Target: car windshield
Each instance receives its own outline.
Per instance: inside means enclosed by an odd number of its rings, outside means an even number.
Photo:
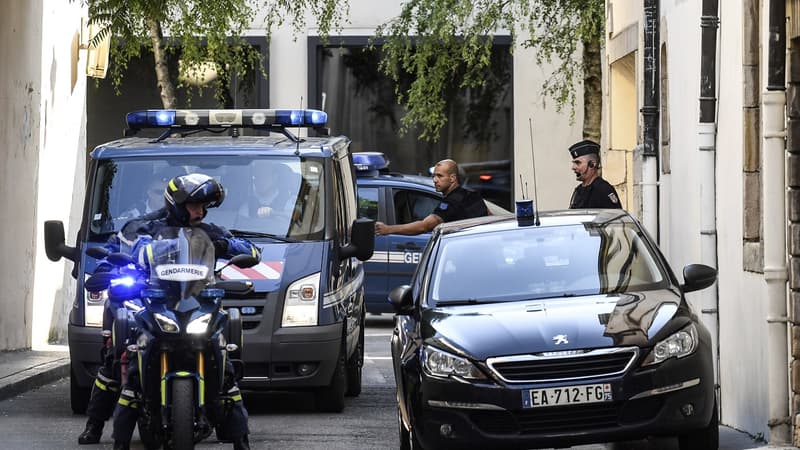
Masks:
[[[168,181],[173,177],[190,173],[204,173],[216,179],[225,187],[226,197],[221,207],[209,209],[204,222],[213,223],[231,230],[234,234],[272,236],[297,240],[316,240],[322,238],[324,231],[324,190],[322,162],[318,159],[294,157],[204,156],[193,155],[184,157],[142,158],[129,158],[100,161],[94,182],[91,203],[90,239],[101,240],[120,229],[128,221],[156,211],[164,206],[164,190]]]
[[[431,296],[436,305],[485,303],[540,298],[569,297],[584,295],[611,293],[666,287],[668,279],[634,223],[618,221],[600,224],[589,222],[584,224],[517,228],[478,234],[442,236],[430,282]]]

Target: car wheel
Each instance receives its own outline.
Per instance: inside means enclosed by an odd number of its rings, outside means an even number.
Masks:
[[[316,397],[317,409],[322,412],[342,412],[344,408],[344,399],[346,387],[346,348],[343,341],[337,360],[337,363],[329,385],[318,389],[316,392]]]
[[[347,385],[346,396],[355,397],[359,396],[362,390],[362,372],[364,357],[364,332],[365,324],[363,318],[362,319],[361,328],[359,332],[359,336],[357,346],[352,356],[348,359],[347,366]]]
[[[680,450],[717,450],[719,446],[719,428],[717,404],[715,400],[713,408],[712,416],[709,423],[705,428],[682,435],[678,438]]]
[[[78,382],[74,367],[71,366],[70,371],[70,402],[72,411],[76,414],[85,414],[88,405],[90,394],[89,388],[80,386]]]

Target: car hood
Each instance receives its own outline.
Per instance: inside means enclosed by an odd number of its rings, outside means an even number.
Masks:
[[[630,346],[648,347],[675,328],[667,324],[678,318],[686,318],[690,312],[681,307],[680,296],[670,289],[637,293],[537,300],[464,306],[456,306],[430,309],[423,312],[421,333],[423,338],[445,348],[450,347],[482,361],[489,357],[565,350]]]

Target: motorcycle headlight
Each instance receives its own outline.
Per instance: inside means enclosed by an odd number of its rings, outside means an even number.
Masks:
[[[658,342],[644,361],[643,366],[651,365],[660,363],[670,358],[681,358],[691,354],[698,348],[698,336],[696,328],[694,324],[693,323],[681,330]]]
[[[163,315],[159,313],[154,313],[154,316],[158,325],[162,332],[169,333],[178,333],[180,329],[179,325],[175,321],[170,318]]]
[[[186,332],[189,334],[201,334],[205,333],[208,328],[211,317],[211,313],[207,313],[193,320],[187,325]]]
[[[281,327],[310,326],[315,326],[318,322],[319,292],[319,286],[320,274],[319,272],[293,282],[287,289],[284,305]]]
[[[430,346],[424,346],[422,353],[422,367],[428,375],[441,378],[448,378],[453,376],[465,379],[486,379],[486,376],[473,364],[465,358],[459,357]]]

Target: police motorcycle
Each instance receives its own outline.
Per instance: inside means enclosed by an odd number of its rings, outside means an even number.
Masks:
[[[224,434],[219,427],[229,406],[224,389],[226,377],[240,378],[244,370],[240,358],[242,343],[241,317],[237,308],[222,309],[222,299],[226,293],[246,294],[253,288],[250,282],[217,280],[218,275],[228,264],[244,268],[257,264],[259,260],[249,255],[237,255],[217,270],[214,245],[202,230],[195,228],[164,227],[150,244],[140,249],[136,259],[123,253],[111,254],[105,258],[119,268],[110,275],[95,274],[108,283],[109,292],[135,291],[141,300],[143,308],[117,308],[112,331],[115,352],[121,351],[138,360],[138,384],[141,392],[140,415],[138,423],[140,437],[146,448],[192,449],[197,442],[210,435],[212,427],[217,427],[217,436]],[[229,359],[234,368],[234,374],[226,373],[226,363]]]

